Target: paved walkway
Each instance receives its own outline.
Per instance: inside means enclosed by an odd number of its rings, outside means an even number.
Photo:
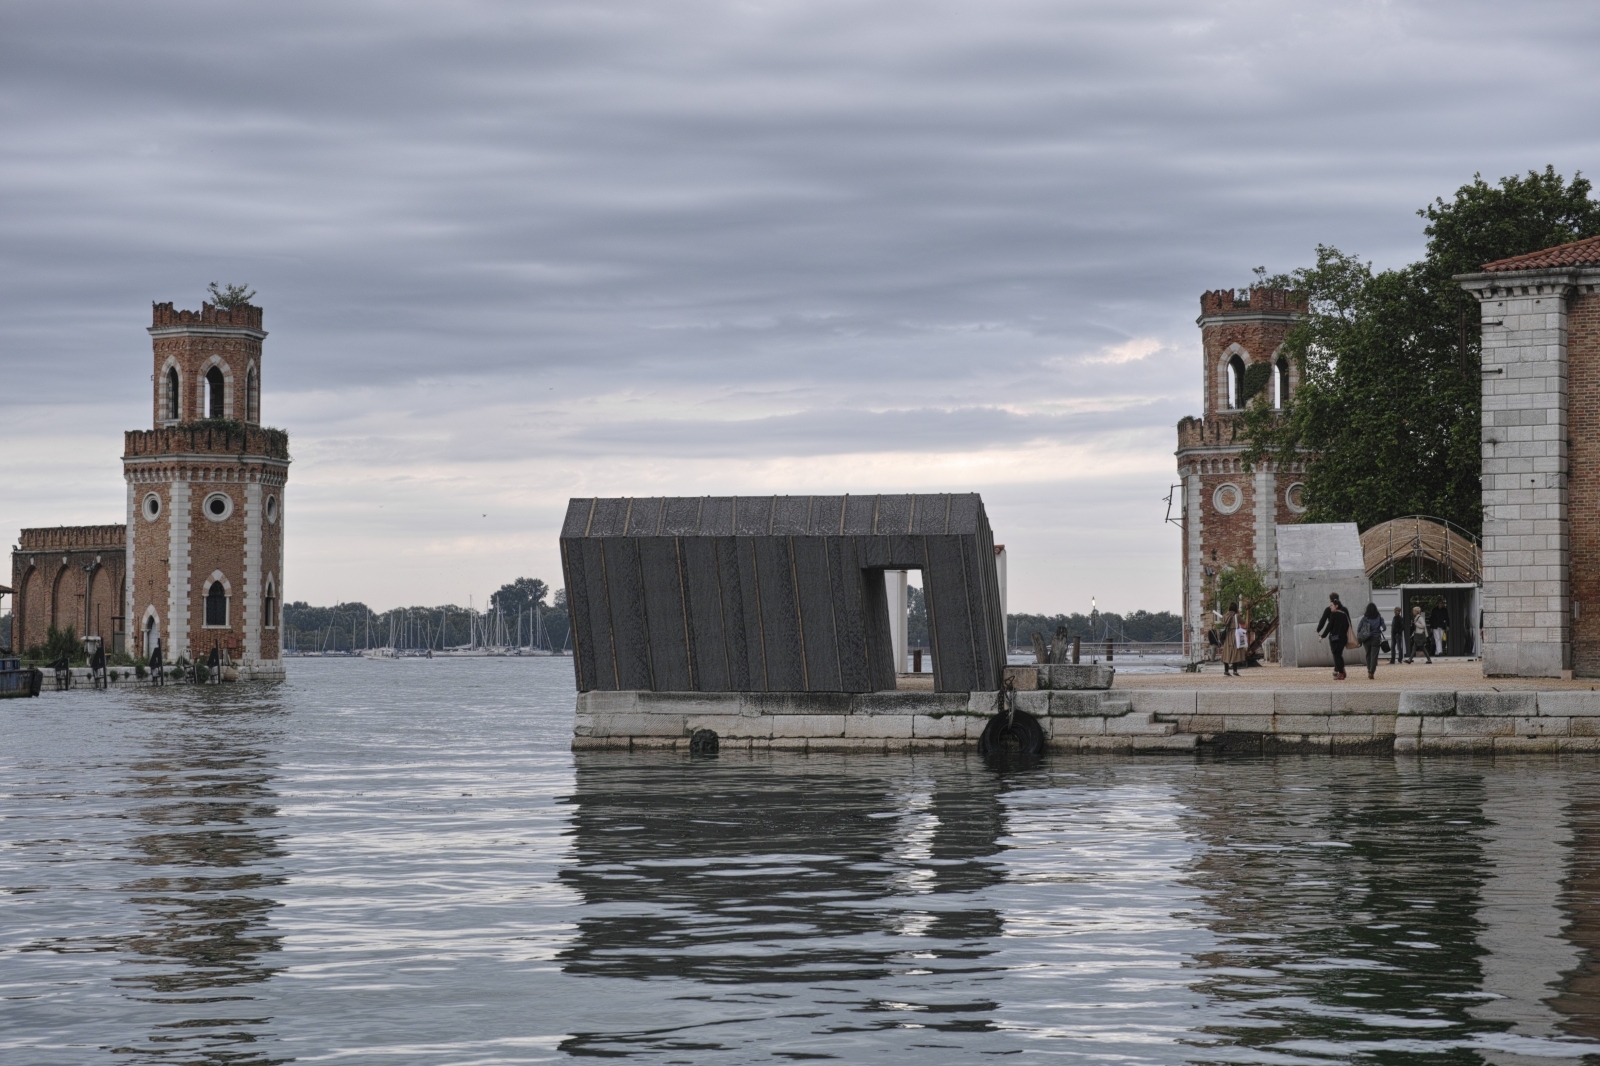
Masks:
[[[1129,689],[1217,690],[1224,689],[1254,690],[1323,689],[1357,689],[1459,691],[1600,690],[1600,679],[1589,678],[1573,680],[1482,677],[1480,661],[1438,659],[1430,665],[1419,659],[1415,664],[1389,665],[1386,658],[1380,663],[1375,680],[1367,680],[1364,667],[1353,658],[1347,659],[1348,680],[1335,683],[1328,668],[1283,668],[1273,663],[1243,670],[1238,678],[1223,675],[1220,664],[1206,663],[1200,673],[1139,673],[1117,672],[1113,688],[1120,690]]]

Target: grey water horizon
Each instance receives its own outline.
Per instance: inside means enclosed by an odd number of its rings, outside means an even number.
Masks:
[[[969,755],[573,754],[570,659],[477,660],[292,660],[286,683],[75,692],[7,703],[0,769],[0,1058],[5,1063],[525,1063],[596,1057],[667,1063],[862,1061],[944,1063],[991,1055],[1125,1063],[1600,1063],[1600,759],[1053,757],[1007,766]]]

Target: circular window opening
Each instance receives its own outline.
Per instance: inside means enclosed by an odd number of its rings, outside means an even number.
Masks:
[[[268,496],[265,505],[265,514],[269,523],[275,523],[278,513],[278,503],[276,495]]]
[[[233,505],[230,497],[222,493],[214,493],[205,498],[203,505],[203,511],[207,518],[213,521],[220,522],[226,520],[232,513]]]
[[[1213,494],[1213,503],[1216,510],[1223,514],[1231,514],[1239,510],[1243,501],[1243,494],[1238,485],[1227,483],[1218,487]]]
[[[158,494],[150,493],[143,500],[143,512],[147,520],[153,521],[159,518],[162,508],[162,503]]]
[[[1290,511],[1296,514],[1304,514],[1307,509],[1303,501],[1304,487],[1303,483],[1293,483],[1285,490],[1285,504]]]

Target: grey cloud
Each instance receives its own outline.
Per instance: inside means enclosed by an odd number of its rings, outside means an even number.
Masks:
[[[148,419],[145,319],[151,299],[196,306],[207,280],[246,280],[260,290],[267,317],[266,410],[315,412],[290,428],[310,456],[319,440],[380,440],[426,429],[466,456],[542,441],[580,469],[585,448],[639,447],[740,460],[752,450],[741,431],[765,431],[762,447],[808,456],[839,448],[1010,447],[1023,440],[1122,440],[1199,406],[1195,304],[1199,291],[1307,262],[1320,240],[1389,264],[1415,257],[1423,241],[1415,209],[1481,171],[1491,177],[1552,163],[1568,174],[1594,159],[1599,8],[1577,0],[1506,9],[1483,0],[1286,6],[1280,3],[865,2],[281,3],[271,5],[20,1],[7,6],[0,41],[0,203],[0,372],[39,385],[0,397],[0,410],[77,401],[125,411],[130,428]],[[596,422],[590,406],[624,391],[680,406],[674,421]],[[1085,365],[1083,358],[1134,337],[1168,346],[1137,363]],[[462,431],[476,401],[495,411]],[[1018,413],[990,419],[982,409],[1003,402]],[[321,398],[349,392],[348,413]],[[1171,449],[1153,427],[1146,448]]]

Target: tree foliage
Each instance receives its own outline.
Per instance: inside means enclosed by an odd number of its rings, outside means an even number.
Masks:
[[[250,301],[257,293],[242,284],[229,284],[223,287],[214,281],[208,284],[208,291],[211,295],[213,304],[220,309],[230,310],[249,305]]]
[[[42,644],[35,645],[26,650],[25,657],[30,660],[38,662],[51,662],[64,658],[73,665],[83,665],[87,660],[87,655],[73,625],[69,625],[62,630],[50,624],[47,628],[45,640]]]
[[[490,596],[491,607],[511,615],[527,611],[536,605],[543,608],[548,606],[544,603],[550,589],[542,579],[519,577],[504,586]]]
[[[1600,204],[1589,198],[1591,184],[1578,173],[1568,183],[1550,168],[1490,184],[1477,175],[1448,202],[1441,198],[1417,213],[1426,219],[1427,253],[1423,260],[1398,269],[1374,272],[1370,264],[1330,246],[1318,246],[1316,265],[1265,280],[1307,294],[1310,312],[1287,337],[1283,350],[1300,368],[1300,385],[1280,414],[1266,396],[1253,402],[1244,415],[1251,465],[1265,458],[1295,462],[1297,447],[1314,453],[1304,477],[1307,522],[1355,521],[1362,529],[1409,513],[1444,517],[1476,533],[1481,529],[1480,344],[1477,304],[1452,277],[1478,271],[1485,262],[1534,251],[1600,233]]]
[[[1267,585],[1267,572],[1249,563],[1223,567],[1217,577],[1211,599],[1210,608],[1225,616],[1237,604],[1243,614],[1249,618],[1253,628],[1269,625],[1277,618],[1276,588]]]

